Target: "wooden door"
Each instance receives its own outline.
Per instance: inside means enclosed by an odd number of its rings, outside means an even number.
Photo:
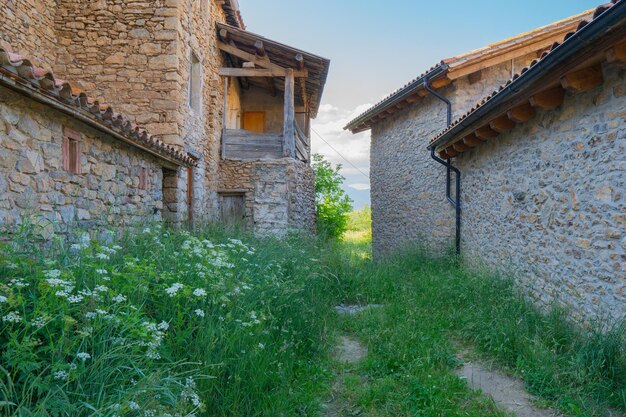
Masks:
[[[243,112],[243,129],[249,131],[262,134],[265,133],[265,112]]]
[[[243,223],[245,216],[245,205],[244,194],[222,194],[220,197],[220,209],[221,221],[226,225],[240,225]]]

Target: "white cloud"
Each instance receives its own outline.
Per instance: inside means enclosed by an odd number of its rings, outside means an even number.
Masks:
[[[346,192],[354,199],[361,204],[369,203],[370,134],[369,130],[355,135],[343,129],[345,125],[372,106],[368,104],[364,104],[352,109],[343,109],[327,103],[319,107],[318,117],[312,123],[311,142],[313,153],[319,153],[332,163],[342,165],[341,173],[346,179]],[[347,162],[337,152],[338,152],[355,166]]]
[[[362,191],[364,190],[368,190],[370,189],[370,185],[366,183],[351,183],[353,184],[348,184],[347,186],[356,190]]]

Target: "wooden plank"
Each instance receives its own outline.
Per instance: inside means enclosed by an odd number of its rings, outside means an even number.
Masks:
[[[283,130],[284,156],[294,158],[295,156],[295,111],[294,92],[295,86],[294,71],[290,68],[285,79],[284,112],[284,126]]]
[[[578,93],[588,91],[603,84],[604,80],[601,66],[599,64],[594,66],[582,69],[566,74],[561,80],[561,85],[566,89]]]
[[[560,86],[556,87],[542,91],[532,96],[529,100],[531,105],[538,108],[543,109],[552,109],[557,107],[562,104],[565,96],[565,90]]]
[[[280,68],[282,69],[272,69],[250,68],[232,68],[224,67],[219,69],[219,75],[223,76],[238,77],[286,77],[287,75],[288,69]],[[294,72],[294,77],[306,77],[307,75],[306,70],[302,71]]]
[[[228,105],[229,81],[229,77],[224,77],[224,105],[223,109],[222,132],[222,148],[221,150],[222,158],[224,158],[224,140],[226,136],[227,127]]]
[[[463,138],[463,142],[466,146],[470,147],[474,147],[482,143],[483,141],[482,139],[478,138],[474,133]]]
[[[459,152],[464,152],[471,149],[471,147],[466,145],[461,141],[460,141],[453,144],[452,145],[453,149]]]
[[[223,51],[232,55],[250,62],[254,63],[262,68],[274,70],[279,71],[284,71],[288,68],[285,68],[273,63],[266,57],[261,58],[255,54],[249,53],[240,49],[233,45],[218,41],[218,48]],[[308,77],[308,69],[298,70],[295,76],[304,78]]]

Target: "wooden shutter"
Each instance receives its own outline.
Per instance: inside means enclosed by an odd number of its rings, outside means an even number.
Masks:
[[[81,133],[68,127],[64,126],[63,129],[63,141],[62,145],[63,161],[63,166],[66,171],[77,174],[81,174],[81,166],[82,144]]]

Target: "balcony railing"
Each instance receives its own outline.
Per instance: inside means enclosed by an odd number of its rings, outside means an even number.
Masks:
[[[223,134],[222,147],[222,159],[232,160],[279,159],[285,157],[283,135],[279,134],[261,134],[240,129],[226,129]],[[310,159],[310,142],[308,138],[296,123],[295,126],[295,155],[291,156],[308,163]]]

